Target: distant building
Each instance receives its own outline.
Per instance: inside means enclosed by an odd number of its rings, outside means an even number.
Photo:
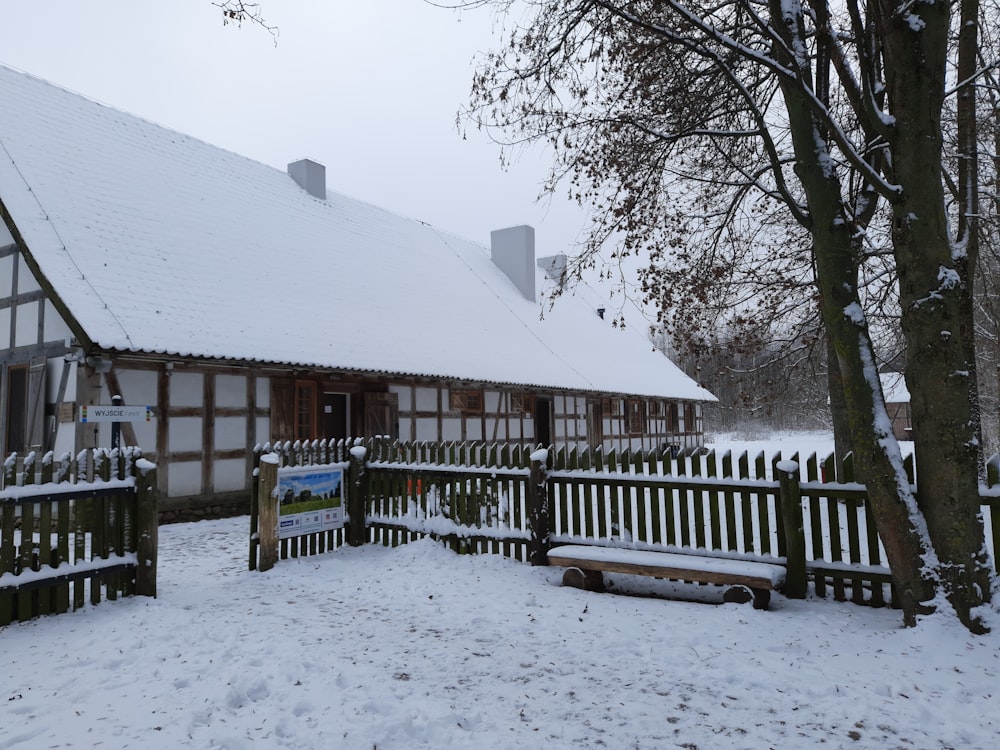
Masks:
[[[635,331],[614,329],[582,295],[564,295],[551,310],[538,297],[566,262],[557,254],[536,262],[533,230],[525,225],[492,232],[490,248],[327,190],[324,167],[306,159],[289,164],[288,174],[0,66],[0,446],[6,454],[34,450],[72,451],[108,443],[109,425],[79,422],[81,405],[108,404],[117,393],[127,405],[152,406],[152,420],[124,424],[124,440],[141,446],[160,466],[159,479],[167,509],[243,501],[247,493],[252,447],[267,440],[382,435],[408,440],[489,441],[641,448],[702,444],[701,405],[714,399]]]
[[[898,440],[913,440],[910,403],[910,397],[903,374],[899,372],[884,372],[879,375],[888,413],[891,421],[893,433]]]

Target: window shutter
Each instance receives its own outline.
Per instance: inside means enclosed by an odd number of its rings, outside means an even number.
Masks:
[[[32,359],[29,367],[28,384],[28,405],[26,431],[26,444],[29,450],[42,451],[44,447],[45,382],[46,364],[45,358]]]
[[[394,439],[398,438],[398,393],[375,393],[369,392],[364,394],[364,429],[366,437],[387,436]]]
[[[294,427],[293,405],[294,395],[294,381],[287,378],[271,378],[270,417],[271,440],[289,440],[293,437]]]
[[[469,389],[455,389],[450,392],[450,410],[457,411],[467,414],[481,414],[483,411],[483,393],[481,390]]]

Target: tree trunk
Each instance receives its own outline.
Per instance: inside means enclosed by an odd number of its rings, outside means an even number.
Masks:
[[[850,436],[850,424],[847,411],[847,404],[844,392],[844,383],[837,354],[831,338],[827,336],[826,347],[827,351],[828,385],[831,415],[834,438],[834,461],[838,479],[843,476],[843,462],[846,455],[852,451]]]
[[[976,632],[984,629],[972,611],[990,597],[990,578],[979,506],[979,453],[974,384],[975,369],[966,344],[972,334],[971,306],[966,304],[970,281],[961,268],[964,261],[950,240],[941,168],[942,137],[940,126],[948,36],[949,4],[921,4],[915,8],[923,22],[919,31],[893,17],[885,0],[879,6],[888,31],[884,34],[889,107],[896,121],[890,137],[895,179],[903,193],[893,206],[893,244],[899,281],[902,327],[907,347],[906,383],[910,393],[920,505],[937,558],[934,562],[944,592],[962,622]]]
[[[870,508],[883,541],[906,625],[915,625],[917,615],[928,611],[936,593],[933,578],[924,563],[930,550],[921,528],[920,513],[905,473],[898,444],[892,433],[877,373],[867,323],[860,302],[852,240],[853,229],[842,208],[842,188],[818,122],[800,85],[784,80],[782,86],[796,160],[796,172],[806,194],[823,319],[841,373],[847,409],[850,438],[859,472],[867,486]],[[789,50],[803,48],[805,35],[799,6],[798,25],[788,22],[788,0],[771,0],[772,23],[785,35]],[[799,70],[802,81],[812,80],[809,69]]]

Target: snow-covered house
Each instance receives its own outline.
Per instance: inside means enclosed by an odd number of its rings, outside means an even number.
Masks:
[[[894,436],[899,440],[912,440],[912,429],[910,405],[910,396],[902,373],[895,371],[887,371],[879,374],[883,393]]]
[[[117,393],[126,405],[151,407],[151,419],[123,424],[123,437],[156,459],[168,509],[245,497],[251,448],[266,440],[387,434],[406,440],[487,440],[617,447],[696,446],[702,441],[701,404],[714,399],[649,344],[638,330],[617,330],[580,296],[566,295],[550,310],[540,297],[558,255],[536,261],[532,228],[515,227],[491,233],[491,248],[327,190],[324,167],[309,160],[294,162],[286,173],[156,125],[11,69],[0,67],[0,447],[5,455],[35,449],[72,450],[109,444],[109,424],[81,422],[81,406],[108,404]]]

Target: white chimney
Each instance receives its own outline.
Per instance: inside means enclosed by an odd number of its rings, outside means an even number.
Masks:
[[[295,182],[312,196],[322,200],[326,200],[326,189],[325,166],[309,159],[302,159],[288,164],[287,171]]]
[[[533,227],[524,225],[491,231],[491,257],[494,264],[504,271],[526,299],[535,302],[535,240]]]

